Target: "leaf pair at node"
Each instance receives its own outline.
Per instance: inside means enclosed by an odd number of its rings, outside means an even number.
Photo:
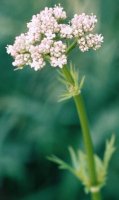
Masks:
[[[92,186],[91,181],[88,168],[87,156],[83,151],[79,150],[76,153],[72,147],[69,147],[69,151],[72,163],[72,165],[70,165],[59,158],[53,155],[47,158],[51,161],[57,164],[58,164],[59,168],[62,169],[70,171],[73,174],[80,180],[85,187],[85,191],[88,192],[94,192],[98,191],[104,186],[106,182],[108,169],[109,163],[113,153],[114,153],[115,149],[114,142],[115,144],[115,137],[116,136],[112,135],[111,139],[106,141],[106,145],[103,159],[100,159],[98,155],[94,155],[95,165],[97,177],[98,184],[97,185],[93,185]]]

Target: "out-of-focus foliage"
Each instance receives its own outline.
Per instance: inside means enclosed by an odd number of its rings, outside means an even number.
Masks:
[[[40,72],[35,72],[28,67],[20,71],[13,71],[12,62],[12,58],[6,54],[5,46],[14,42],[14,37],[26,31],[26,22],[30,21],[32,15],[37,13],[46,6],[52,6],[60,1],[40,0],[0,0],[0,200],[7,200],[69,200],[88,199],[83,192],[80,182],[74,177],[67,172],[62,172],[58,170],[54,164],[50,162],[45,158],[53,153],[65,160],[69,160],[67,148],[70,145],[76,148],[82,147],[80,126],[72,99],[66,102],[57,103],[57,97],[63,88],[57,80],[57,71],[48,66]],[[118,21],[119,15],[119,0],[99,0],[92,1],[82,0],[61,0],[60,2],[67,11],[71,18],[75,12],[85,12],[89,13],[93,12],[97,15],[99,20],[97,30],[104,35],[104,43],[102,48],[98,52],[91,51],[86,53],[82,53],[76,50],[72,53],[71,58],[79,69],[81,76],[85,75],[86,77],[83,91],[91,129],[96,152],[101,156],[104,149],[105,140],[114,132],[116,136],[116,143],[117,149],[113,157],[110,167],[107,185],[103,191],[104,199],[115,200],[119,200],[119,150],[118,146],[119,142],[119,41],[119,25]]]

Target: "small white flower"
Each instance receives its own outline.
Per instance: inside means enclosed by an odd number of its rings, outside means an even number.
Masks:
[[[79,37],[84,35],[85,33],[90,32],[94,29],[96,22],[97,24],[97,19],[95,15],[91,14],[93,15],[87,15],[84,13],[80,14],[82,15],[74,15],[74,17],[71,21],[72,28],[73,30],[73,34],[75,37]]]
[[[43,58],[39,58],[39,60],[33,60],[33,61],[30,65],[32,69],[33,67],[35,71],[36,71],[43,68],[44,67],[46,63],[44,62]]]
[[[72,38],[73,37],[72,32],[72,27],[70,25],[62,24],[60,26],[60,36],[63,38]]]
[[[27,54],[19,54],[15,57],[15,61],[11,64],[13,64],[13,66],[22,67],[25,65],[29,64],[30,54],[29,54],[25,53]]]
[[[64,42],[60,41],[56,41],[55,43],[54,41],[52,48],[51,46],[50,52],[51,56],[59,57],[60,55],[66,52],[66,45],[62,43]]]
[[[49,54],[50,52],[51,47],[53,43],[53,40],[52,40],[48,38],[44,38],[41,42],[39,46],[38,45],[38,49],[39,53],[44,54]]]
[[[66,19],[66,13],[60,5],[59,3],[59,5],[54,7],[53,9],[53,13],[55,17],[55,18],[59,20],[60,19]]]
[[[51,31],[47,32],[46,31],[45,36],[48,37],[46,38],[50,40],[56,37],[56,34],[51,32]]]
[[[51,64],[53,67],[58,67],[62,68],[63,66],[67,64],[67,59],[66,55],[62,54],[61,56],[57,58],[58,57],[52,57],[50,58]]]
[[[88,51],[90,48],[94,48],[92,49],[96,50],[101,47],[101,45],[103,41],[103,37],[100,33],[99,35],[97,34],[90,34],[88,35],[87,35],[83,37],[81,37],[78,41],[79,47],[82,52]]]

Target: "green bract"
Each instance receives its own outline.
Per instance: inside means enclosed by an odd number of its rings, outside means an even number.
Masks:
[[[62,95],[60,95],[59,100],[60,101],[62,101],[72,98],[72,97],[77,95],[81,93],[81,90],[83,86],[84,82],[85,76],[82,77],[80,81],[79,82],[78,70],[77,72],[71,63],[70,66],[70,72],[72,79],[72,81],[66,79],[66,77],[62,71],[60,69],[59,73],[60,75],[59,80],[65,85],[65,89],[62,93]]]

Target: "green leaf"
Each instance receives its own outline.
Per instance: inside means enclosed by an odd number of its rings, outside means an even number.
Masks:
[[[90,178],[88,168],[87,161],[87,157],[85,153],[83,151],[79,150],[78,153],[79,161],[80,165],[80,169],[78,174],[80,178],[80,179],[85,186],[88,187],[90,186]]]
[[[58,71],[59,75],[60,75],[59,78],[60,82],[61,82],[65,85],[65,89],[62,93],[59,98],[59,102],[62,101],[72,98],[72,97],[77,95],[80,94],[81,90],[83,86],[85,77],[83,76],[81,80],[79,82],[79,74],[78,72],[72,64],[70,64],[70,73],[73,80],[73,82],[69,82],[69,80],[67,80],[67,78],[62,71]]]
[[[72,162],[72,164],[74,167],[74,168],[78,170],[79,168],[79,162],[76,154],[73,148],[71,147],[69,147],[69,151]]]
[[[54,155],[51,156],[46,158],[49,158],[47,159],[59,165],[59,169],[63,169],[68,170],[74,174],[74,169],[69,165],[65,162]]]
[[[107,140],[106,145],[104,156],[103,161],[105,169],[106,170],[107,170],[109,163],[113,153],[114,153],[116,149],[114,145],[115,143],[115,135],[113,134],[110,140]]]
[[[106,175],[104,165],[102,160],[96,155],[94,156],[96,165],[96,170],[98,182],[100,186],[104,185],[106,180]]]

